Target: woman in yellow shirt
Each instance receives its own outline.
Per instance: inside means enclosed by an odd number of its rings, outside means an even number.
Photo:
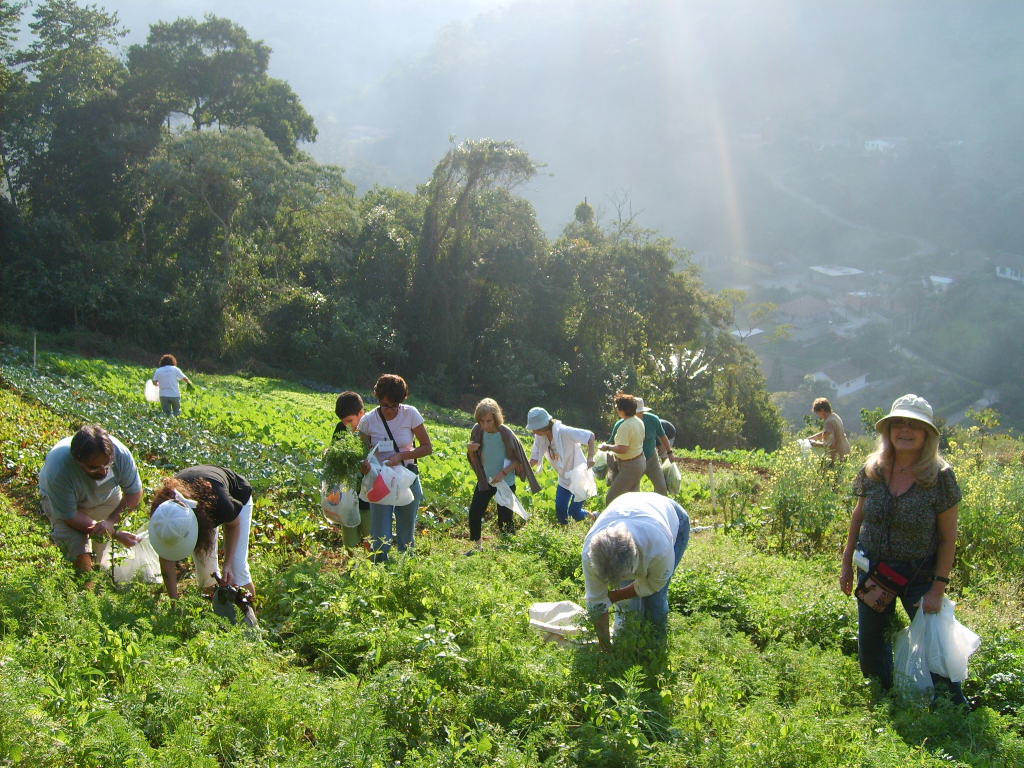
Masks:
[[[615,397],[614,403],[617,415],[622,420],[616,431],[614,444],[604,443],[600,449],[614,453],[617,460],[618,472],[606,495],[606,504],[623,493],[638,491],[646,466],[646,462],[643,451],[643,443],[645,432],[643,421],[636,416],[637,404],[634,396],[619,392]]]

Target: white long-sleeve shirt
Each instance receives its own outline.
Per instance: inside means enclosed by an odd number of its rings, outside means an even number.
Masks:
[[[581,463],[587,461],[580,444],[587,444],[595,437],[592,431],[568,426],[555,419],[552,426],[552,437],[550,441],[545,435],[536,435],[530,459],[540,462],[546,457],[559,476],[559,484],[564,485],[565,475]]]

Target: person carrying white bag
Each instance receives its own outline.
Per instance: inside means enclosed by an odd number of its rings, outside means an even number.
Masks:
[[[370,504],[367,500],[358,498],[358,488],[349,488],[340,483],[326,484],[322,488],[322,498],[324,514],[331,522],[341,525],[344,545],[350,554],[360,546],[370,552],[371,519]],[[332,437],[332,444],[350,432],[357,432],[359,423],[365,415],[364,404],[361,395],[352,391],[345,391],[338,396],[334,410],[338,419]]]
[[[515,481],[517,476],[525,480],[534,494],[540,488],[521,443],[516,435],[505,425],[503,412],[499,404],[491,398],[483,398],[475,407],[474,416],[477,422],[473,427],[467,449],[467,458],[477,477],[477,483],[468,513],[470,539],[474,546],[464,554],[471,555],[482,550],[482,523],[484,514],[491,499],[496,500],[499,526],[504,536],[514,533],[514,512],[526,517],[525,511],[515,495]]]
[[[898,602],[912,621],[919,610],[929,614],[940,613],[955,558],[960,491],[953,468],[939,454],[939,433],[934,423],[931,404],[919,395],[907,394],[894,401],[890,413],[875,423],[879,443],[854,480],[853,491],[858,500],[852,514],[842,559],[839,587],[846,595],[856,594],[858,612],[858,657],[863,675],[876,678],[884,691],[893,688],[894,666],[889,629]],[[947,679],[937,680],[948,688],[953,703],[968,704],[959,682]],[[854,559],[857,554],[863,565],[854,574]]]
[[[373,390],[380,406],[359,421],[358,429],[367,447],[378,446],[376,454],[384,467],[403,466],[417,476],[409,488],[413,496],[411,501],[401,504],[370,500],[372,557],[375,562],[386,562],[393,542],[400,553],[413,547],[417,514],[423,495],[417,460],[432,453],[432,446],[423,418],[415,407],[403,404],[409,393],[408,386],[402,377],[385,373],[376,382]],[[363,465],[364,474],[370,472],[371,468],[369,461]]]
[[[575,494],[569,487],[571,472],[582,464],[587,471],[593,467],[596,448],[596,438],[592,431],[568,426],[551,416],[547,410],[541,407],[534,407],[528,412],[527,427],[535,436],[529,463],[532,468],[538,468],[546,457],[558,474],[558,485],[555,499],[556,517],[559,524],[566,525],[569,518],[579,521],[588,520],[592,515],[582,508],[587,496]],[[581,446],[585,442],[588,450],[585,458]]]

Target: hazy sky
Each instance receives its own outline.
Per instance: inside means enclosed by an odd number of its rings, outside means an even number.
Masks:
[[[584,196],[614,218],[616,201],[627,199],[638,221],[713,259],[846,261],[945,247],[1019,250],[1024,148],[1024,3],[1011,0],[372,0],[94,0],[117,13],[130,32],[124,44],[144,42],[150,23],[210,13],[233,20],[273,49],[269,73],[288,82],[317,121],[320,140],[304,149],[321,161],[341,164],[362,191],[374,183],[411,188],[427,179],[452,138],[489,137],[514,140],[546,168],[519,192],[533,201],[546,232],[556,235]],[[896,139],[891,156],[864,152],[865,140]]]
[[[365,80],[379,78],[395,61],[425,53],[439,31],[448,23],[469,19],[480,13],[507,5],[507,0],[287,0],[283,3],[276,0],[94,0],[96,5],[116,12],[129,33],[125,44],[143,43],[151,23],[191,16],[199,19],[208,13],[227,18],[243,26],[253,38],[262,40],[273,49],[269,73],[288,82],[304,101],[317,101],[332,87],[347,89],[366,84]],[[345,64],[317,77],[317,64],[322,62],[336,63],[340,59]]]

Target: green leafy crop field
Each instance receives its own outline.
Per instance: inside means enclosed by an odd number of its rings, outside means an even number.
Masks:
[[[680,497],[699,526],[669,591],[672,609],[666,649],[624,643],[605,655],[588,644],[570,648],[545,643],[527,627],[527,607],[534,601],[583,598],[579,553],[586,527],[553,524],[553,475],[542,475],[543,492],[524,500],[534,515],[508,540],[488,535],[484,554],[466,558],[466,509],[474,482],[464,456],[469,418],[422,404],[436,452],[421,462],[426,497],[414,555],[374,566],[361,554],[350,557],[319,511],[319,460],[334,424],[333,396],[285,381],[195,375],[202,388],[185,393],[182,419],[163,419],[141,394],[149,368],[59,354],[44,354],[35,372],[24,351],[0,346],[0,766],[430,766],[1007,766],[1024,766],[1024,528],[1024,476],[1017,449],[989,452],[969,430],[956,435],[948,452],[965,492],[953,593],[961,620],[984,638],[964,688],[976,707],[967,714],[940,701],[933,708],[878,695],[856,666],[856,604],[837,590],[838,551],[847,524],[853,464],[827,473],[789,448],[774,455],[689,451]],[[257,499],[251,558],[259,596],[260,630],[225,626],[187,581],[183,599],[172,602],[151,584],[114,585],[105,577],[89,592],[50,543],[36,504],[36,474],[49,447],[86,420],[102,423],[134,450],[147,490],[164,474],[189,463],[214,462],[234,468],[252,479]],[[127,520],[132,529],[145,527],[144,508]]]

